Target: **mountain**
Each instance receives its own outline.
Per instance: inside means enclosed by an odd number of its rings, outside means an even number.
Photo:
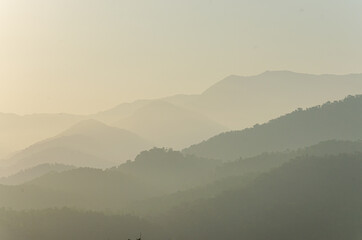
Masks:
[[[202,93],[197,95],[177,95],[163,98],[147,100],[140,100],[130,103],[123,103],[113,108],[98,113],[85,116],[65,114],[37,114],[20,116],[20,115],[0,113],[0,158],[8,157],[13,152],[26,147],[34,143],[52,136],[82,120],[92,118],[111,125],[115,124],[152,140],[160,146],[164,146],[176,148],[186,147],[197,142],[201,141],[227,129],[242,129],[252,126],[256,123],[262,123],[298,108],[310,107],[325,102],[343,98],[348,95],[362,94],[362,74],[338,75],[321,75],[303,74],[284,71],[268,71],[259,75],[246,77],[233,75],[222,80],[210,87]],[[169,136],[165,133],[171,130],[180,137]],[[170,104],[173,106],[159,106],[162,101]],[[186,131],[174,131],[174,126]],[[184,118],[185,124],[176,118]],[[150,118],[150,123],[142,120]],[[307,92],[309,97],[304,97]],[[159,127],[163,124],[166,128]],[[171,115],[175,114],[175,120]]]
[[[252,239],[267,240],[307,239],[314,240],[327,239],[331,240],[348,239],[360,239],[362,235],[361,223],[362,219],[362,155],[357,153],[352,155],[345,155],[318,157],[304,157],[294,160],[271,172],[260,177],[242,189],[223,193],[216,197],[180,207],[172,211],[160,220],[161,224],[173,233],[173,238],[178,240],[191,239]]]
[[[257,123],[261,124],[269,120],[292,111],[298,108],[305,108],[314,106],[328,101],[332,101],[343,98],[349,95],[356,95],[362,93],[362,74],[336,75],[328,74],[318,75],[297,73],[288,71],[267,71],[261,74],[253,76],[242,76],[232,75],[227,77],[208,88],[200,94],[196,95],[178,95],[162,98],[150,100],[141,100],[130,103],[125,103],[108,110],[92,116],[97,119],[105,120],[111,123],[130,116],[142,108],[154,102],[162,101],[170,103],[174,105],[200,114],[229,129],[243,129],[252,126]]]
[[[22,149],[38,141],[51,137],[67,128],[84,119],[84,116],[80,116],[67,114],[35,114],[19,116],[21,115],[0,113],[0,133],[1,131],[0,140],[0,159],[8,156],[15,151]]]
[[[277,153],[269,153],[254,157],[242,159],[232,162],[223,163],[215,160],[199,158],[194,156],[184,155],[179,152],[168,149],[153,149],[141,152],[133,161],[129,161],[117,167],[105,170],[84,168],[58,172],[49,172],[18,186],[0,186],[0,207],[11,207],[17,209],[43,209],[49,207],[76,207],[84,209],[113,210],[153,218],[164,214],[170,210],[183,204],[192,204],[203,199],[210,199],[226,191],[237,190],[243,188],[257,177],[262,174],[278,168],[297,157],[334,155],[343,153],[350,154],[362,152],[362,142],[328,141],[316,145],[294,151]],[[24,177],[20,173],[18,177]]]
[[[294,149],[318,143],[319,142],[332,139],[349,140],[357,140],[362,139],[362,94],[355,96],[350,96],[341,101],[329,102],[321,106],[317,106],[303,110],[299,109],[291,113],[285,115],[261,125],[255,125],[254,127],[238,131],[225,132],[200,143],[192,146],[184,150],[185,153],[210,158],[216,158],[228,160],[233,160],[242,157],[248,157],[257,155],[264,152],[283,151],[289,149]]]
[[[350,141],[330,140],[311,146],[292,151],[266,153],[253,157],[240,159],[230,162],[219,164],[214,168],[208,170],[208,182],[200,185],[192,185],[189,188],[161,196],[133,203],[132,205],[126,208],[131,212],[136,213],[140,216],[147,217],[151,219],[164,214],[170,210],[184,204],[191,204],[202,199],[210,199],[227,191],[238,190],[246,186],[257,177],[274,169],[281,167],[282,165],[299,157],[314,156],[320,157],[333,155],[362,153],[362,141],[358,141],[354,142]],[[192,156],[186,156],[190,158]],[[189,180],[189,177],[185,181]]]
[[[149,148],[153,145],[135,134],[128,131],[108,126],[100,122],[93,120],[85,120],[75,125],[52,138],[39,142],[17,153],[6,161],[11,166],[5,169],[9,172],[16,172],[22,169],[30,168],[43,163],[57,163],[82,167],[91,167],[102,168],[114,166],[129,159],[134,158],[138,152]]]
[[[261,124],[269,120],[292,111],[298,108],[302,108],[311,107],[329,101],[340,99],[350,95],[362,94],[362,74],[338,75],[317,75],[296,73],[288,71],[268,71],[258,75],[245,77],[232,75],[215,84],[202,93],[198,99],[192,103],[192,108],[231,129],[241,129],[252,126],[257,123]]]
[[[52,207],[75,207],[85,209],[112,210],[125,211],[128,206],[136,201],[142,201],[146,199],[156,197],[205,184],[212,180],[211,175],[215,168],[221,164],[220,161],[198,158],[190,156],[184,156],[179,152],[171,150],[161,149],[154,148],[148,151],[144,151],[139,154],[134,161],[129,161],[116,168],[106,169],[106,170],[86,168],[81,168],[59,172],[51,172],[20,185],[14,186],[0,186],[0,208],[3,207],[18,209],[42,209]]]
[[[8,177],[0,178],[0,184],[7,185],[18,185],[27,182],[44,175],[48,174],[52,172],[61,172],[73,169],[76,167],[69,165],[58,164],[54,163],[55,164],[44,163],[46,164],[41,164],[29,169],[23,170],[19,172]]]
[[[226,130],[226,128],[202,115],[196,112],[188,110],[165,101],[154,101],[137,110],[132,115],[117,122],[115,125],[120,128],[127,129],[138,134],[163,147],[182,148]]]
[[[112,124],[120,120],[120,119],[125,118],[131,115],[139,109],[154,101],[155,100],[139,100],[129,103],[122,103],[112,108],[99,112],[95,114],[91,115],[92,118],[109,124]]]

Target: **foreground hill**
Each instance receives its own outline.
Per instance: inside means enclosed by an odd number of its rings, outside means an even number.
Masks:
[[[198,156],[231,160],[243,157],[253,156],[264,152],[281,151],[303,147],[323,141],[331,139],[352,140],[357,140],[362,139],[362,95],[348,97],[341,101],[329,102],[323,105],[303,110],[299,109],[291,113],[270,121],[266,124],[256,125],[252,128],[236,131],[227,132],[213,137],[208,140],[192,146],[183,151],[188,154],[194,154]]]
[[[334,154],[362,152],[362,142],[328,141],[299,150],[287,152],[263,154],[255,157],[242,159],[232,162],[223,164],[219,161],[183,155],[177,151],[156,148],[141,152],[134,161],[129,161],[116,168],[102,170],[85,168],[68,171],[45,173],[38,178],[17,186],[0,186],[0,207],[11,207],[17,209],[34,209],[52,207],[76,207],[88,209],[114,210],[131,213],[136,213],[142,216],[153,216],[161,215],[173,208],[186,203],[190,204],[195,201],[211,198],[225,191],[240,189],[261,174],[277,168],[296,157],[315,156],[321,156]],[[16,176],[23,178],[22,172]]]
[[[12,172],[36,166],[37,165],[47,163],[57,163],[82,167],[90,167],[103,168],[113,166],[135,157],[137,153],[152,146],[149,142],[134,134],[128,131],[108,126],[94,120],[86,120],[75,125],[54,137],[37,143],[19,152],[6,161],[11,166],[7,168],[8,172]]]
[[[242,239],[277,240],[302,239],[316,240],[325,239],[333,240],[348,239],[360,239],[362,235],[362,154],[344,155],[320,157],[305,157],[297,159],[257,179],[246,188],[235,191],[227,192],[215,198],[177,208],[163,219],[163,224],[174,234],[174,238],[179,240],[194,239]]]
[[[208,177],[209,182],[199,186],[194,186],[185,190],[138,202],[136,202],[129,207],[131,212],[139,214],[141,216],[152,218],[159,215],[162,215],[170,210],[183,204],[190,204],[201,199],[207,199],[212,198],[226,191],[239,190],[246,186],[257,177],[262,174],[281,167],[282,165],[299,157],[314,156],[320,157],[333,155],[362,153],[362,141],[346,141],[330,140],[311,146],[293,151],[266,153],[253,157],[240,159],[230,162],[217,165],[215,169],[210,169]],[[184,183],[190,179],[187,177]],[[199,172],[201,176],[202,171]]]
[[[16,212],[0,210],[0,237],[11,240],[36,239],[55,239],[74,238],[99,239],[105,236],[110,239],[119,239],[129,234],[133,237],[141,231],[148,239],[173,239],[177,240],[196,239],[247,239],[270,240],[308,239],[313,240],[327,239],[331,240],[350,239],[361,239],[362,231],[360,226],[362,219],[362,154],[343,154],[335,156],[314,157],[306,156],[298,158],[269,173],[263,175],[245,185],[230,189],[226,192],[220,193],[215,198],[201,199],[193,199],[192,192],[188,192],[191,202],[177,207],[170,211],[166,211],[162,215],[152,219],[153,223],[158,225],[167,230],[168,234],[167,238],[163,230],[155,225],[149,224],[143,221],[139,221],[132,217],[105,216],[97,213],[79,213],[67,209],[38,211]],[[55,201],[68,201],[78,195],[70,194],[57,196],[56,192],[52,195],[36,195],[41,201],[51,197]],[[103,187],[109,185],[97,182],[94,178],[88,185],[88,189],[97,184]],[[15,188],[21,193],[29,191],[25,185],[23,189]],[[26,197],[27,203],[35,200]],[[109,181],[120,182],[110,177]],[[120,225],[119,218],[125,219]],[[17,201],[25,196],[17,196]],[[7,187],[12,189],[10,193],[14,192],[14,187]],[[31,191],[35,191],[35,185],[33,185]],[[104,195],[103,199],[108,199],[108,195]],[[232,180],[242,180],[240,177]],[[69,182],[75,183],[70,178]],[[89,199],[93,201],[90,194]]]
[[[226,130],[226,128],[202,115],[196,112],[188,110],[165,101],[154,101],[137,110],[130,116],[119,120],[115,125],[120,128],[127,129],[138,134],[139,134],[163,147],[183,148],[191,144],[212,136]]]

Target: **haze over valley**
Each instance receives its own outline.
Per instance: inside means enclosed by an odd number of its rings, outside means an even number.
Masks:
[[[229,0],[171,1],[160,0],[142,1],[2,0],[0,6],[0,240],[159,240],[222,239],[275,240],[362,240],[362,68],[361,2],[353,0],[341,1],[233,1]]]

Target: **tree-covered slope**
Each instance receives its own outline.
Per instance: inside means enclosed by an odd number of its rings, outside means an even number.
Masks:
[[[252,128],[236,131],[226,132],[213,137],[208,140],[192,146],[183,151],[186,153],[204,157],[232,160],[242,157],[248,157],[257,155],[264,152],[281,151],[303,147],[323,141],[332,139],[347,140],[357,140],[362,139],[362,95],[348,97],[343,100],[325,104],[304,110],[300,109],[261,125],[256,125]]]
[[[174,235],[175,239],[181,240],[192,239],[230,239],[277,240],[302,239],[316,240],[325,239],[331,240],[350,239],[360,239],[362,235],[362,154],[320,157],[305,157],[294,160],[271,172],[260,177],[244,189],[225,193],[215,198],[177,208],[163,219],[163,224],[168,227]]]

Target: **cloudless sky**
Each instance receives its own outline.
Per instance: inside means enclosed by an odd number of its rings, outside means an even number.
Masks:
[[[106,109],[123,102],[143,98],[161,97],[178,93],[200,93],[214,83],[231,74],[246,75],[258,74],[267,70],[287,70],[309,73],[332,73],[341,74],[362,72],[362,0],[356,0],[214,0],[55,0],[0,0],[0,112],[28,113],[47,112],[91,113]]]

